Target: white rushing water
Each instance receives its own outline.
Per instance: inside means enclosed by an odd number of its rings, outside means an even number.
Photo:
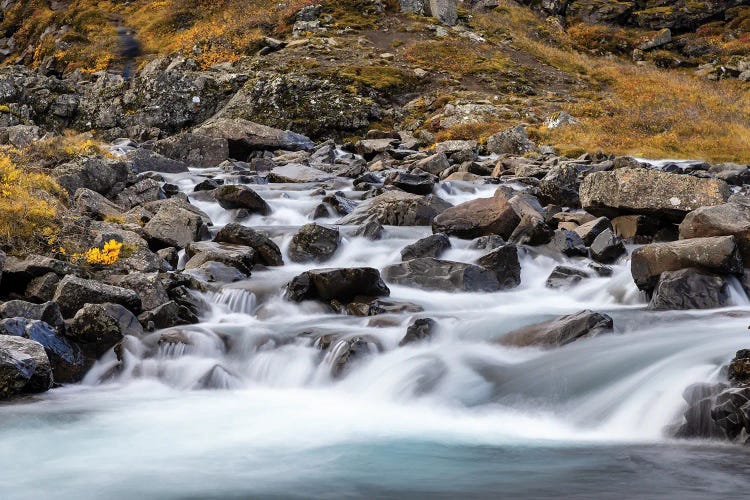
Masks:
[[[289,263],[282,267],[257,270],[250,279],[204,294],[210,308],[200,324],[181,328],[189,344],[157,344],[162,332],[127,340],[123,371],[112,377],[115,353],[106,354],[81,383],[21,402],[0,406],[0,484],[3,498],[63,498],[432,497],[563,496],[595,498],[630,496],[705,498],[705,491],[729,494],[748,488],[747,481],[725,469],[743,460],[744,450],[717,445],[678,443],[669,439],[668,427],[679,423],[684,406],[681,393],[691,383],[718,380],[720,369],[737,349],[748,347],[748,301],[735,285],[733,306],[723,310],[649,313],[631,278],[627,258],[613,267],[613,277],[589,279],[566,291],[546,289],[545,278],[558,263],[585,268],[584,260],[562,260],[531,250],[522,252],[522,285],[515,290],[482,294],[431,292],[391,285],[391,299],[412,302],[424,308],[422,313],[363,318],[333,314],[317,303],[294,304],[283,299],[283,286],[302,271],[320,266]],[[585,309],[606,313],[614,318],[616,333],[549,350],[505,347],[495,342],[512,329]],[[268,229],[285,253],[292,235],[323,197],[310,194],[317,186],[275,185],[252,186],[272,205],[273,213],[244,220],[244,225]],[[347,227],[341,248],[325,267],[384,266],[400,261],[400,249],[431,232],[429,228],[389,228],[381,241],[354,237]],[[341,378],[331,375],[337,346],[324,353],[305,332],[337,334],[338,341],[357,336],[372,339],[380,352],[356,359]],[[436,318],[440,328],[431,341],[398,348],[409,322],[416,317]],[[438,188],[435,193],[454,204],[492,193],[497,186],[455,184]],[[470,263],[483,253],[452,237],[453,247],[442,258]],[[212,202],[192,201],[211,216],[217,230],[233,216]],[[196,172],[169,178],[189,193],[199,179]],[[689,456],[708,462],[703,468],[690,465]],[[337,180],[335,189],[350,190],[349,184]],[[218,389],[202,390],[207,380]]]

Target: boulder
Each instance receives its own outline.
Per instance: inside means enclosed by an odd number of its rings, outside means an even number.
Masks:
[[[228,141],[224,139],[189,133],[181,133],[156,142],[154,146],[154,151],[168,158],[196,168],[208,168],[217,166],[230,157]]]
[[[567,230],[561,230],[559,229],[554,232],[554,236],[550,244],[551,247],[569,257],[582,256],[588,256],[588,251],[582,239],[576,232]]]
[[[252,248],[256,251],[258,262],[268,266],[281,266],[284,264],[281,252],[278,246],[264,233],[236,223],[229,223],[215,235],[214,241],[220,243],[225,243],[248,246]]]
[[[543,203],[559,205],[565,207],[575,208],[580,206],[579,194],[580,182],[580,176],[583,170],[582,166],[578,164],[562,163],[551,168],[541,180],[539,184],[540,198]]]
[[[648,307],[651,310],[670,310],[709,309],[723,307],[729,305],[729,295],[728,282],[724,277],[695,268],[686,268],[675,271],[667,271],[661,274]]]
[[[562,316],[549,321],[527,326],[508,333],[499,340],[501,344],[520,347],[534,346],[547,347],[556,347],[563,346],[583,338],[590,338],[613,332],[613,319],[607,315],[587,310],[574,314]]]
[[[110,196],[116,194],[117,190],[123,188],[128,176],[128,169],[126,163],[97,157],[92,158],[86,158],[58,166],[52,171],[52,175],[60,186],[67,190],[72,197],[78,189],[83,188],[89,189],[105,196]]]
[[[545,285],[548,288],[560,288],[569,287],[578,283],[582,280],[590,277],[587,272],[574,268],[566,266],[556,266],[546,280]]]
[[[125,157],[130,164],[130,170],[135,174],[140,174],[145,172],[172,173],[184,173],[190,171],[186,163],[168,158],[154,151],[141,148],[137,148],[127,153]]]
[[[116,275],[112,276],[107,280],[109,284],[135,291],[141,299],[143,310],[151,310],[161,305],[166,303],[170,300],[165,287],[162,281],[157,273],[150,273],[135,272],[125,275]]]
[[[530,246],[542,245],[550,242],[554,235],[554,231],[547,223],[547,219],[545,210],[533,195],[520,193],[513,196],[509,199],[509,202],[518,217],[520,217],[520,221],[509,237],[509,241],[517,245],[532,245]]]
[[[162,186],[159,182],[154,179],[143,179],[119,193],[114,199],[117,204],[127,210],[137,207],[150,202],[164,199],[168,196],[165,193],[167,185]]]
[[[404,226],[419,226],[430,225],[438,214],[446,210],[451,205],[436,196],[421,196],[399,191],[389,191],[362,203],[348,215],[338,220],[336,225],[362,224],[373,220],[383,225]]]
[[[363,267],[361,268],[342,268],[320,269],[311,270],[303,273],[294,278],[287,286],[287,298],[296,302],[304,300],[321,300],[325,301],[334,300],[345,303],[350,301],[357,296],[368,296],[377,297],[390,295],[390,291],[383,281],[378,270],[371,268]]]
[[[64,319],[58,304],[54,302],[46,302],[42,304],[36,304],[19,300],[11,300],[0,305],[0,318],[23,318],[29,320],[37,320],[45,322],[56,329],[60,330],[64,329]]]
[[[444,171],[450,167],[450,163],[445,153],[436,153],[436,154],[429,156],[418,161],[414,164],[414,168],[438,176]]]
[[[220,206],[226,209],[244,209],[252,213],[258,213],[264,215],[270,214],[271,210],[268,204],[255,191],[248,187],[243,185],[224,185],[213,191],[214,195]]]
[[[207,232],[203,218],[196,213],[173,203],[165,203],[160,205],[155,215],[144,227],[144,234],[152,248],[164,248],[168,247],[185,248],[188,244],[202,239]]]
[[[430,290],[452,292],[493,292],[501,289],[495,271],[471,264],[440,260],[428,257],[424,257],[389,266],[384,269],[383,276],[390,283]]]
[[[52,326],[44,321],[28,320],[21,318],[11,318],[0,321],[0,335],[12,335],[32,340],[40,344],[43,348],[49,360],[54,377],[56,383],[74,383],[80,381],[85,373],[84,359],[79,347],[65,338]]]
[[[734,236],[717,237],[697,238],[665,243],[656,243],[643,246],[635,250],[631,256],[631,272],[637,286],[643,290],[650,291],[656,285],[660,275],[666,271],[675,271],[690,267],[698,267],[706,270],[724,274],[741,274],[744,268]]]
[[[494,134],[487,139],[487,150],[492,153],[502,154],[521,155],[536,149],[536,145],[530,140],[524,127],[519,125],[510,129]]]
[[[596,261],[603,264],[609,264],[615,262],[621,256],[627,252],[623,243],[617,236],[615,236],[611,229],[606,229],[595,238],[590,247],[591,258]]]
[[[23,392],[37,393],[46,391],[52,386],[53,378],[51,367],[43,347],[35,341],[15,336],[0,335],[0,399],[6,399]]]
[[[725,204],[731,193],[731,189],[724,181],[687,175],[666,173],[654,170],[622,168],[617,170],[592,173],[583,179],[580,189],[581,204],[586,211],[595,215],[612,217],[628,214],[650,215],[678,222],[682,220],[686,214],[701,207]]]
[[[44,275],[33,279],[28,284],[23,294],[26,299],[35,303],[39,303],[51,301],[61,278],[56,273],[48,273]]]
[[[285,165],[274,167],[267,176],[268,182],[279,183],[314,183],[326,181],[333,177],[331,174],[315,168],[300,164],[291,163]]]
[[[416,242],[405,247],[401,251],[401,256],[403,261],[424,257],[438,257],[447,250],[451,248],[451,244],[448,236],[442,233],[437,233],[421,239]]]
[[[477,264],[484,268],[494,271],[501,289],[507,289],[514,288],[520,285],[521,281],[521,267],[518,256],[518,248],[514,245],[510,244],[501,246],[493,250],[489,253],[481,257],[477,260]]]
[[[482,236],[496,234],[507,240],[519,224],[521,220],[511,204],[505,191],[498,189],[493,197],[475,199],[444,210],[441,214],[436,217],[433,223],[433,229],[435,233],[441,232],[453,236],[466,239],[472,239]]]
[[[313,223],[302,226],[300,229],[293,237],[288,250],[290,259],[294,262],[302,263],[307,262],[323,262],[329,260],[335,253],[341,243],[341,237],[338,228]]]
[[[196,269],[208,262],[218,262],[238,270],[247,276],[250,275],[256,259],[255,251],[251,247],[224,243],[210,242],[197,242],[189,244],[186,250],[186,255],[189,259],[185,265],[185,269]]]
[[[503,246],[506,242],[501,236],[497,235],[486,235],[488,236],[483,236],[476,239],[471,242],[468,248],[472,249],[483,250],[493,250],[496,248]]]
[[[97,281],[85,279],[70,275],[63,278],[58,285],[53,301],[58,304],[64,317],[70,318],[86,304],[93,304],[112,303],[121,305],[136,313],[141,310],[141,300],[137,293],[132,290],[104,284]]]
[[[428,15],[437,19],[443,24],[450,26],[454,26],[458,22],[457,0],[426,0],[425,5]]]
[[[750,386],[750,350],[746,349],[743,349],[736,352],[735,356],[728,366],[727,378],[732,384],[740,386]]]
[[[253,151],[264,150],[284,150],[288,151],[311,150],[316,146],[310,139],[303,135],[270,127],[239,118],[217,118],[206,122],[194,130],[194,134],[226,140],[228,145],[229,157],[238,160],[245,161]]]
[[[702,237],[725,236],[731,235],[735,238],[746,267],[750,267],[750,206],[737,203],[728,203],[709,207],[702,207],[690,212],[679,226],[679,233],[680,239],[688,239]]]
[[[438,325],[436,321],[430,318],[417,318],[410,323],[408,327],[405,335],[399,343],[399,346],[415,343],[430,339],[437,329]]]
[[[612,226],[608,218],[604,217],[601,217],[585,223],[575,228],[574,230],[581,238],[586,246],[591,246],[596,237],[607,229],[612,229]]]
[[[641,243],[650,241],[653,237],[664,225],[655,216],[633,215],[626,215],[614,218],[611,222],[615,235],[623,239]]]
[[[82,215],[87,216],[96,220],[104,220],[108,218],[117,218],[122,217],[124,212],[123,208],[112,202],[103,196],[87,188],[79,188],[75,193],[73,197],[73,202],[78,212]]]
[[[413,174],[401,172],[394,172],[387,177],[384,184],[394,186],[403,191],[419,195],[428,195],[432,193],[435,182],[431,175],[426,173],[422,174]]]
[[[66,334],[71,339],[79,345],[89,360],[98,358],[120,342],[127,335],[142,337],[144,332],[139,320],[129,311],[119,304],[105,303],[85,304],[76,314]]]

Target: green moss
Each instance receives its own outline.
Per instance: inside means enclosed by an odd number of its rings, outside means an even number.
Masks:
[[[416,79],[400,69],[388,66],[348,66],[340,69],[337,74],[354,82],[380,91],[405,89],[413,86]]]

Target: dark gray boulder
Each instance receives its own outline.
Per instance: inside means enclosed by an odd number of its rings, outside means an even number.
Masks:
[[[597,236],[591,244],[590,249],[591,258],[599,263],[608,264],[615,262],[618,258],[626,253],[625,247],[621,239],[614,235],[611,229],[606,229]]]
[[[495,271],[471,264],[439,260],[434,258],[419,258],[386,267],[383,272],[383,276],[388,282],[400,285],[438,291],[491,292],[501,290]]]
[[[199,268],[208,262],[217,262],[236,269],[248,277],[251,273],[256,259],[256,254],[253,248],[246,246],[223,243],[211,242],[192,242],[186,249],[186,255],[189,259],[185,266],[187,270]]]
[[[510,289],[519,286],[521,282],[521,267],[518,255],[518,250],[515,245],[509,244],[495,249],[489,253],[479,258],[476,263],[482,267],[494,271],[501,289]]]
[[[59,330],[64,329],[64,320],[60,309],[57,303],[49,301],[42,304],[38,304],[17,300],[11,300],[0,305],[0,318],[23,318],[29,320],[39,320],[44,322]]]
[[[401,172],[394,172],[387,177],[384,183],[387,185],[392,185],[403,191],[419,195],[428,195],[432,193],[435,182],[433,176],[427,173],[421,174],[417,174]]]
[[[336,268],[311,270],[303,273],[294,278],[287,286],[286,297],[296,302],[304,300],[321,300],[325,301],[336,300],[345,303],[358,296],[368,296],[377,297],[390,295],[390,290],[385,284],[377,270],[372,268],[363,267],[361,268]]]
[[[53,382],[52,370],[49,361],[42,345],[32,340],[17,336],[0,335],[0,399],[6,399],[21,393],[37,393],[46,391],[52,386]]]
[[[112,303],[121,305],[134,312],[140,312],[142,305],[141,300],[137,293],[129,289],[108,285],[92,280],[88,280],[74,276],[65,276],[58,285],[53,301],[58,304],[64,317],[68,318],[72,317],[86,304],[93,304]]]
[[[551,247],[569,257],[582,256],[588,256],[588,251],[582,239],[576,232],[567,230],[556,230],[553,238],[550,244]]]
[[[160,249],[169,247],[184,248],[191,243],[200,240],[206,235],[207,231],[203,218],[198,214],[174,203],[165,203],[160,205],[155,215],[144,227],[144,234],[152,248]]]
[[[450,240],[447,235],[441,233],[437,233],[421,239],[416,242],[405,247],[401,251],[401,256],[403,261],[424,257],[432,257],[436,258],[446,251],[451,248]]]
[[[584,271],[574,268],[566,266],[556,266],[547,279],[545,285],[548,288],[559,288],[568,287],[577,284],[582,280],[590,277],[589,274]]]
[[[243,245],[251,247],[256,251],[259,263],[269,266],[282,266],[284,262],[279,247],[264,233],[236,223],[229,223],[215,235],[214,241],[220,243],[226,243],[238,245]]]
[[[214,196],[220,205],[226,209],[243,209],[253,213],[258,213],[264,215],[268,215],[271,211],[270,206],[255,191],[248,187],[243,185],[224,185],[213,191]]]
[[[135,315],[120,305],[111,303],[99,303],[95,304],[86,304],[77,312],[66,333],[68,337],[79,345],[88,359],[97,359],[121,341],[127,335],[142,337],[145,332]]]
[[[730,298],[727,280],[722,276],[693,268],[688,268],[675,271],[669,271],[662,273],[655,289],[648,307],[652,310],[670,310],[707,309],[723,307],[729,305]]]
[[[324,262],[332,258],[341,243],[341,237],[338,228],[322,225],[315,223],[303,225],[292,239],[288,250],[290,259],[294,262],[302,263],[307,262]]]
[[[408,327],[405,335],[399,343],[399,346],[403,346],[409,344],[418,342],[430,339],[437,329],[438,325],[436,321],[430,318],[417,318],[410,323]]]

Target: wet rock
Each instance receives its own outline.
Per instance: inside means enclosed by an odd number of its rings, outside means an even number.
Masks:
[[[520,217],[520,221],[509,237],[509,241],[517,245],[528,245],[535,246],[549,243],[554,235],[553,229],[547,224],[545,211],[534,196],[527,194],[518,194],[510,197],[509,202],[516,214]]]
[[[385,228],[374,217],[367,220],[362,224],[358,227],[353,236],[360,236],[372,240],[377,240],[381,239],[385,232]]]
[[[413,174],[401,172],[394,172],[386,178],[385,183],[387,185],[392,185],[403,191],[419,195],[428,195],[432,193],[435,182],[433,178],[430,174]]]
[[[320,182],[333,178],[331,174],[318,169],[300,164],[289,164],[273,168],[267,177],[269,182],[276,183],[313,183]]]
[[[214,191],[214,195],[219,204],[226,209],[245,209],[252,213],[258,213],[264,215],[268,215],[271,210],[267,203],[254,191],[247,186],[239,185],[225,185],[218,188]]]
[[[750,428],[750,388],[728,388],[720,393],[715,399],[715,403],[711,409],[711,416],[717,426],[730,441],[742,437],[746,437]]]
[[[565,163],[552,167],[541,180],[539,186],[541,203],[552,204],[574,208],[580,206],[579,194],[580,182],[580,176],[583,170],[581,165]]]
[[[386,267],[383,272],[383,276],[388,282],[400,285],[438,291],[491,292],[500,290],[501,286],[497,279],[495,271],[475,265],[457,262],[447,261],[426,257],[411,260]]]
[[[184,173],[189,171],[188,164],[168,158],[154,151],[140,148],[127,152],[126,158],[130,165],[130,170],[135,174],[140,174],[146,172],[173,173]]]
[[[574,268],[566,266],[556,266],[545,282],[545,286],[548,288],[563,288],[572,286],[578,283],[582,280],[590,277],[589,274],[584,271]]]
[[[379,351],[378,346],[371,340],[366,337],[355,336],[351,338],[338,340],[331,348],[326,360],[331,365],[331,376],[335,378],[341,378],[351,367],[352,362],[368,355]]]
[[[166,157],[194,167],[203,168],[215,167],[230,157],[228,141],[224,139],[189,133],[183,133],[155,142],[154,151]]]
[[[521,282],[521,267],[518,256],[518,248],[514,245],[504,245],[483,256],[477,260],[477,264],[482,267],[494,271],[501,289],[510,289],[519,286]]]
[[[196,269],[208,262],[218,262],[238,270],[247,276],[250,275],[256,259],[255,251],[251,247],[224,243],[208,242],[197,242],[189,244],[186,250],[186,254],[189,260],[185,265],[185,269]]]
[[[745,266],[750,266],[750,206],[737,203],[729,203],[708,207],[702,207],[690,212],[679,226],[679,233],[680,239],[686,239],[702,237],[723,236],[731,235],[735,237],[738,246]]]
[[[0,305],[0,318],[23,318],[29,320],[39,320],[44,322],[59,330],[64,329],[64,319],[58,304],[54,302],[46,302],[42,304],[36,304],[19,300],[11,300]]]
[[[214,179],[205,179],[197,184],[194,188],[194,192],[211,191],[216,189],[223,184],[218,181]]]
[[[140,206],[144,204],[174,196],[179,192],[179,188],[175,185],[167,184],[162,185],[157,181],[153,179],[143,179],[119,193],[114,199],[117,204],[127,210]]]
[[[722,438],[726,439],[726,435],[722,428],[717,425],[712,416],[712,411],[717,396],[729,387],[725,384],[714,384],[700,383],[689,386],[683,393],[683,399],[688,403],[688,408],[684,414],[684,423],[676,430],[675,437],[682,438]]]
[[[341,237],[338,228],[313,223],[302,226],[300,229],[293,237],[288,251],[290,259],[294,262],[323,262],[329,260],[335,253],[341,243]]]
[[[450,167],[450,163],[445,153],[437,153],[414,163],[414,168],[438,176],[444,171]]]
[[[676,310],[699,309],[709,309],[727,306],[730,300],[728,283],[724,277],[695,268],[688,268],[675,271],[669,271],[662,273],[657,284],[648,307],[652,310]]]
[[[72,383],[80,381],[85,372],[84,360],[81,351],[76,344],[70,342],[59,333],[60,328],[56,328],[44,321],[28,320],[21,318],[11,318],[0,321],[0,335],[12,335],[32,340],[39,343],[44,349],[49,361],[56,383]]]
[[[236,223],[230,223],[220,230],[215,237],[214,241],[220,243],[226,243],[238,245],[243,245],[251,247],[256,251],[259,262],[267,266],[283,266],[283,260],[281,252],[278,246],[264,233]]]
[[[430,318],[419,318],[412,321],[408,327],[405,335],[399,343],[399,346],[403,346],[409,344],[429,340],[437,329],[438,325],[436,321]]]
[[[483,250],[493,250],[496,248],[503,246],[506,242],[501,236],[497,235],[489,235],[480,237],[471,242],[468,248],[472,249]]]
[[[633,214],[650,215],[679,222],[690,211],[707,206],[720,205],[726,202],[731,194],[731,189],[724,181],[687,175],[671,174],[653,170],[624,168],[611,171],[593,173],[585,177],[581,184],[580,193],[581,204],[586,211],[596,215],[612,217],[620,215]]]
[[[37,393],[46,391],[52,386],[53,378],[50,364],[43,347],[37,342],[20,337],[0,335],[0,399],[6,399],[23,392]]]
[[[332,208],[334,212],[341,216],[349,215],[357,206],[357,202],[354,201],[347,198],[342,194],[338,193],[333,193],[335,194],[325,196],[322,200],[322,203]]]
[[[372,316],[386,314],[410,314],[422,312],[423,308],[420,306],[411,302],[399,301],[381,298],[376,298],[378,299],[368,301],[367,316]]]
[[[70,318],[86,304],[93,304],[112,303],[121,305],[135,312],[139,312],[141,308],[141,300],[137,293],[131,290],[104,284],[99,282],[68,275],[62,279],[58,286],[53,300],[58,304],[64,317]]]
[[[66,335],[80,346],[87,358],[92,359],[97,359],[121,341],[127,335],[142,337],[144,333],[142,326],[136,317],[129,311],[120,305],[111,303],[86,303],[75,315]]]
[[[600,263],[607,264],[615,262],[621,256],[627,252],[622,241],[614,235],[611,229],[606,229],[595,238],[591,245],[590,252],[592,259]]]
[[[207,232],[203,218],[199,215],[187,209],[172,203],[166,203],[161,205],[155,215],[144,227],[144,234],[152,247],[161,248],[169,247],[184,248],[191,243],[200,240]]]
[[[524,127],[520,125],[491,136],[487,139],[487,150],[492,153],[502,154],[521,155],[536,149],[536,145],[530,140]]]
[[[709,271],[725,274],[740,274],[743,268],[742,261],[733,235],[721,237],[697,238],[666,243],[656,243],[643,246],[635,250],[631,256],[631,272],[637,286],[643,290],[649,291],[655,287],[661,273],[668,271],[674,271],[691,267],[699,267]]]
[[[433,225],[433,231],[443,233],[465,239],[470,239],[493,234],[499,235],[505,239],[509,238],[520,222],[520,218],[514,209],[504,191],[498,190],[493,197],[475,199],[447,209],[435,218]]]
[[[569,257],[582,256],[588,256],[588,251],[581,237],[575,231],[561,230],[555,230],[554,236],[550,244],[551,247]]]
[[[592,338],[604,334],[613,333],[613,319],[607,315],[587,310],[575,314],[558,317],[552,320],[528,326],[508,333],[499,340],[500,344],[522,347],[532,346],[551,347],[563,346],[584,338]]]
[[[597,236],[608,229],[612,229],[609,219],[605,217],[600,217],[580,225],[574,230],[582,239],[586,246],[591,246]]]
[[[452,247],[448,236],[442,233],[438,233],[421,239],[414,243],[405,247],[401,251],[401,256],[403,261],[424,257],[432,257],[436,258]]]
[[[296,302],[304,300],[337,300],[344,303],[351,301],[355,296],[366,296],[377,297],[390,295],[390,291],[382,279],[379,272],[372,268],[364,267],[360,268],[345,268],[317,269],[305,272],[294,278],[287,286],[287,298]]]
[[[193,389],[196,390],[225,390],[236,389],[242,386],[242,381],[238,376],[220,365],[215,365],[194,384]]]
[[[160,277],[157,273],[140,273],[136,272],[125,275],[118,275],[110,277],[107,281],[110,284],[135,291],[141,299],[143,310],[151,310],[169,301],[169,297]]]
[[[146,311],[138,316],[138,320],[145,329],[150,331],[184,325],[191,324],[194,322],[185,318],[185,314],[180,305],[175,301],[170,300],[152,309]]]
[[[728,366],[728,370],[727,377],[732,384],[739,386],[750,386],[750,350],[746,349],[738,350],[735,356]]]
[[[448,208],[449,204],[441,199],[433,196],[421,196],[399,191],[389,191],[366,201],[362,203],[348,215],[337,221],[336,225],[361,224],[374,220],[384,225],[403,226],[422,226],[431,224],[434,218]]]

